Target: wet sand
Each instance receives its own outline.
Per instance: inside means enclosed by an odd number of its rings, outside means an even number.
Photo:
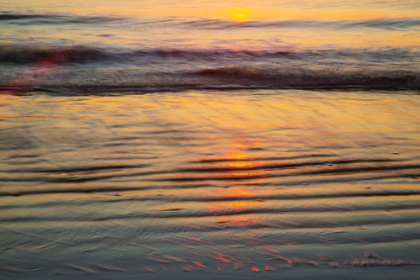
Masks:
[[[416,279],[420,271],[420,122],[418,111],[420,100],[418,92],[408,91],[377,92],[355,91],[246,90],[240,91],[198,91],[115,96],[55,96],[38,93],[27,96],[2,95],[0,103],[0,275],[1,279],[73,279],[77,277],[92,279],[197,279],[234,279],[238,278],[291,279]]]

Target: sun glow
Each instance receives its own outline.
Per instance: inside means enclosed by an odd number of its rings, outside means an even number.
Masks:
[[[243,22],[248,21],[251,15],[251,13],[248,9],[242,8],[236,7],[238,8],[230,9],[228,13],[230,18],[235,21],[239,22]]]

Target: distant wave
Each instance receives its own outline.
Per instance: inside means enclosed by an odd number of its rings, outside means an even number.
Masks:
[[[95,16],[87,16],[67,15],[45,14],[27,14],[5,13],[0,13],[0,22],[12,24],[23,25],[48,24],[78,24],[83,23],[87,24],[100,23],[105,23],[122,19],[117,17]]]
[[[32,47],[0,46],[0,63],[21,67],[26,74],[15,74],[14,78],[6,71],[0,71],[0,90],[12,92],[42,91],[57,94],[71,94],[131,92],[143,93],[148,92],[176,91],[194,89],[215,89],[219,90],[248,89],[381,89],[388,90],[403,89],[420,90],[420,69],[416,65],[420,52],[414,48],[354,49],[350,48],[326,49],[299,49],[277,48],[259,49],[199,48],[172,48],[116,49],[86,46],[75,46],[58,48],[37,46]],[[48,79],[43,79],[42,68],[51,64],[60,68],[60,75],[48,75]],[[85,64],[90,64],[88,74]]]
[[[361,20],[343,20],[339,21],[317,20],[279,20],[275,21],[271,20],[261,21],[255,21],[239,22],[227,20],[211,19],[201,19],[197,20],[189,21],[179,23],[190,27],[210,29],[242,28],[263,28],[267,27],[278,28],[320,28],[337,29],[360,28],[372,28],[390,30],[402,30],[420,26],[420,19],[383,19]]]
[[[153,19],[135,18],[115,16],[92,16],[70,15],[48,14],[28,14],[6,13],[0,13],[0,22],[5,22],[10,24],[23,25],[46,24],[103,24],[116,23],[115,27],[120,26],[128,27],[133,25],[144,24],[158,24],[165,23],[169,26],[173,26],[186,27],[196,29],[217,29],[240,28],[320,28],[337,29],[360,28],[371,28],[389,30],[402,30],[419,27],[420,25],[420,18],[388,18],[357,20],[302,20],[298,19],[294,20],[266,20],[238,22],[232,20],[203,18],[198,18],[193,20],[180,18]]]
[[[61,62],[76,63],[81,63],[115,61],[131,61],[139,58],[162,59],[168,59],[172,58],[190,61],[199,60],[201,61],[206,60],[210,61],[221,60],[229,61],[235,58],[246,61],[246,59],[262,59],[283,58],[299,60],[307,60],[313,58],[319,59],[326,58],[339,59],[354,58],[362,60],[399,60],[411,60],[420,56],[420,50],[416,48],[404,48],[400,49],[394,48],[370,49],[336,48],[338,49],[302,49],[287,47],[274,47],[263,49],[254,49],[204,48],[156,48],[134,49],[125,49],[121,48],[117,50],[109,48],[94,47],[81,45],[63,47],[43,46],[25,47],[9,45],[0,46],[0,63],[33,63],[40,62],[53,56]]]
[[[0,47],[0,62],[7,63],[34,63],[46,61],[54,57],[55,62],[64,63],[85,63],[117,59],[122,59],[123,56],[103,50],[81,46],[66,48],[62,48],[60,49],[47,47],[43,48],[42,47],[28,48],[29,47],[18,48],[11,46]]]

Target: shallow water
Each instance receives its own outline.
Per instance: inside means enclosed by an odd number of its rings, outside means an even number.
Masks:
[[[0,126],[0,223],[1,272],[6,279],[47,277],[62,273],[64,278],[93,273],[101,279],[108,277],[137,277],[146,273],[162,277],[188,277],[181,273],[192,272],[191,277],[223,276],[228,278],[245,277],[253,272],[270,277],[307,277],[314,274],[333,279],[358,275],[358,279],[367,279],[370,274],[392,279],[398,275],[412,280],[419,269],[419,211],[420,123],[418,117],[419,95],[415,92],[342,92],[245,90],[224,92],[212,91],[193,91],[173,93],[154,93],[143,95],[59,97],[38,93],[28,96],[4,96],[1,101]]]

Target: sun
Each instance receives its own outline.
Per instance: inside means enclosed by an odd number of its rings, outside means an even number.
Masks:
[[[251,13],[248,9],[237,7],[237,8],[230,9],[228,13],[229,17],[235,21],[239,22],[243,22],[248,21],[251,15]]]

